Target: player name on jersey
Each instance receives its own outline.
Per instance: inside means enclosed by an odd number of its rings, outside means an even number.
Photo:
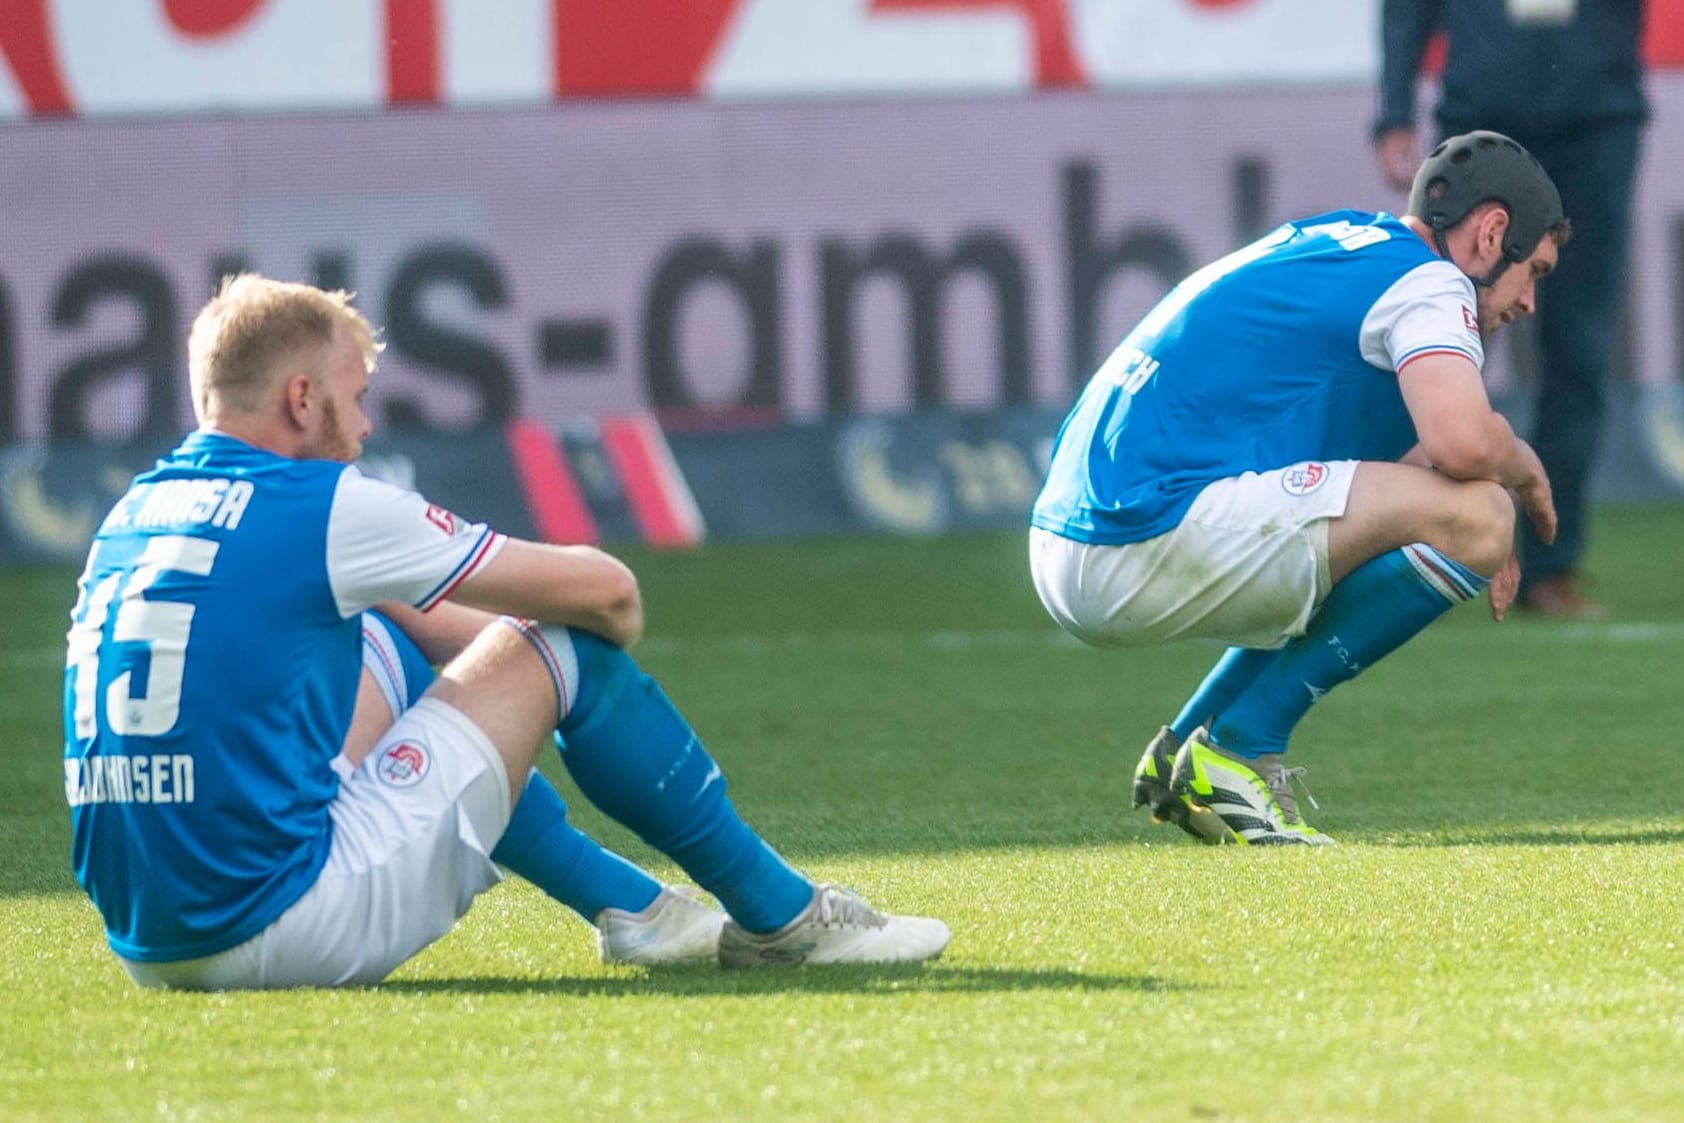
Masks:
[[[117,755],[64,759],[65,793],[70,806],[103,803],[141,803],[164,804],[192,803],[195,799],[194,759],[188,754]]]
[[[255,490],[250,481],[219,478],[202,478],[164,481],[138,484],[130,490],[126,498],[113,509],[105,524],[107,530],[135,527],[178,526],[186,524],[203,524],[231,530],[236,529]]]

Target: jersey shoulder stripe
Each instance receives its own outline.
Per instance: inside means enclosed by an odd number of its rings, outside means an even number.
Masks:
[[[451,593],[490,559],[503,542],[503,537],[488,528],[481,532],[480,537],[468,554],[444,580],[417,603],[416,607],[426,611],[449,597]]]

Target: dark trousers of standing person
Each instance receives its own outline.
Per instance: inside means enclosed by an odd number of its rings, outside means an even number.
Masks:
[[[1555,542],[1547,546],[1538,540],[1529,522],[1521,520],[1522,597],[1533,582],[1572,573],[1578,568],[1587,540],[1588,493],[1604,416],[1604,383],[1619,311],[1625,297],[1631,204],[1642,130],[1636,121],[1616,121],[1574,129],[1509,133],[1535,155],[1557,185],[1574,233],[1554,272],[1540,286],[1537,321],[1538,367],[1535,373],[1537,401],[1532,441],[1551,482],[1560,525]]]

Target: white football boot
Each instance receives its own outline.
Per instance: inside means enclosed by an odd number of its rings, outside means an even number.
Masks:
[[[913,962],[938,957],[952,939],[948,926],[939,919],[876,912],[854,892],[834,884],[817,885],[813,901],[786,926],[770,934],[755,934],[728,920],[719,940],[719,961],[725,967],[744,967],[813,964]]]
[[[603,909],[595,919],[599,955],[603,963],[652,966],[711,962],[718,958],[721,932],[727,918],[722,911],[711,906],[704,894],[688,885],[666,885],[652,903],[638,914],[615,908]]]

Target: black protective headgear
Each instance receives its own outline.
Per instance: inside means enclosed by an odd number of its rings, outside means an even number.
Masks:
[[[1450,258],[1443,234],[1486,200],[1496,200],[1506,208],[1510,221],[1501,246],[1505,257],[1486,278],[1473,278],[1478,286],[1489,286],[1512,264],[1526,260],[1547,231],[1566,222],[1558,190],[1537,160],[1521,144],[1498,132],[1478,130],[1443,140],[1423,162],[1414,179],[1409,204],[1410,212],[1431,227],[1440,255]]]

